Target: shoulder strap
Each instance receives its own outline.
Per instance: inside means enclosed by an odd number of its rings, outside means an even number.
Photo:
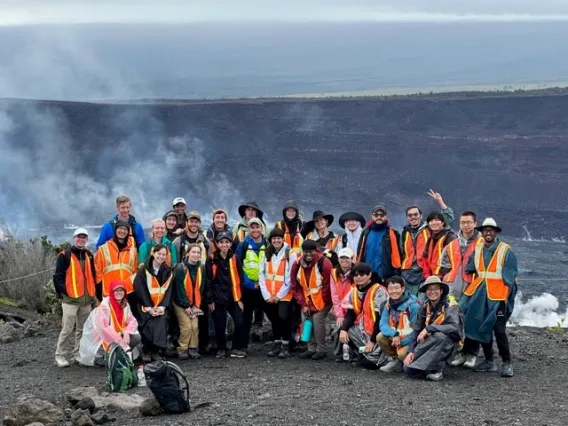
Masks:
[[[323,263],[327,257],[325,254],[318,260],[317,265],[318,269],[320,273],[320,275],[323,271]]]
[[[348,242],[348,239],[347,234],[343,234],[342,239],[342,243],[343,247],[346,247]]]
[[[290,249],[288,246],[285,250],[285,257],[287,262],[289,262],[290,254]]]

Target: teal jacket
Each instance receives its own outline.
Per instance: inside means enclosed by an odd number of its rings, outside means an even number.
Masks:
[[[145,242],[140,246],[138,254],[139,256],[139,263],[146,263],[152,252],[152,250],[157,244],[155,240],[152,239]],[[172,242],[164,235],[162,238],[161,244],[165,244],[167,248],[171,257],[171,266],[174,267],[177,263],[177,253]]]
[[[399,317],[404,311],[408,311],[409,317],[407,335],[401,339],[401,346],[407,346],[412,340],[413,325],[418,318],[420,310],[420,306],[416,297],[407,290],[406,289],[401,299],[403,300],[396,308],[391,306],[392,302],[391,298],[384,306],[380,321],[380,330],[383,335],[390,338],[396,337],[400,331],[390,326],[389,319],[392,315],[395,323],[397,323]]]

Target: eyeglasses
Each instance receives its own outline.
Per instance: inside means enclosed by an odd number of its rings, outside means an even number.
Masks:
[[[410,218],[415,217],[419,217],[420,215],[420,213],[408,213],[407,216],[408,217]]]
[[[376,212],[372,213],[372,216],[375,217],[382,218],[386,216],[387,215],[383,212]]]
[[[463,225],[471,225],[475,223],[472,221],[460,221],[460,224]]]
[[[362,273],[364,272],[356,271],[353,275],[354,277],[359,276],[366,276],[369,274]]]

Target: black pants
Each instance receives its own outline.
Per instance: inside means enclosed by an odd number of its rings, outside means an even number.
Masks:
[[[240,350],[245,349],[248,342],[248,336],[245,332],[244,320],[243,313],[237,303],[230,302],[228,306],[215,303],[215,309],[213,313],[218,350],[227,350],[226,339],[226,334],[227,312],[232,317],[234,324],[234,331],[232,343],[232,349]]]
[[[271,323],[273,336],[275,341],[280,340],[288,342],[290,341],[291,332],[290,313],[290,302],[281,301],[275,304],[264,303],[264,310]]]
[[[263,308],[264,302],[260,289],[256,289],[252,290],[243,289],[242,294],[242,299],[244,306],[244,320],[247,339],[247,346],[248,344],[248,337],[250,333],[251,327],[253,323],[253,317],[258,309],[260,309],[262,314],[261,319],[264,314]],[[258,316],[255,320],[255,324],[258,324]],[[262,324],[262,320],[260,320],[260,324]]]
[[[200,352],[205,350],[209,344],[209,308],[207,303],[203,302],[200,308],[204,313],[198,317],[199,343],[198,344]]]
[[[297,301],[293,298],[290,303],[290,327],[291,333],[295,333],[299,332],[299,329],[302,323],[302,317],[301,308]]]
[[[508,337],[506,333],[506,325],[507,321],[506,312],[506,308],[500,307],[497,313],[497,320],[494,326],[493,331],[498,348],[499,354],[504,362],[510,362],[511,358]],[[466,354],[472,354],[477,355],[479,348],[479,344],[482,347],[485,359],[489,361],[493,361],[493,338],[487,343],[482,343],[466,338],[464,343],[463,352]]]

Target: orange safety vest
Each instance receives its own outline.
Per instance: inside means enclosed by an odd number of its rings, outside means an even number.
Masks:
[[[185,273],[184,281],[184,285],[185,291],[189,301],[190,306],[195,306],[200,307],[202,300],[201,294],[202,290],[203,275],[202,266],[198,268],[197,267],[196,280],[195,284],[192,279],[191,274],[188,269],[186,265],[182,263]]]
[[[127,324],[126,320],[128,313],[128,307],[124,308],[122,323],[118,321],[116,314],[111,304],[109,302],[110,324],[117,333],[122,336]],[[108,351],[109,348],[112,342],[108,343],[104,341],[102,341],[103,350]]]
[[[468,243],[465,253],[462,256],[459,238],[452,241],[445,248],[447,255],[451,265],[451,270],[443,277],[442,281],[449,284],[454,282],[461,267],[462,278],[465,283],[471,283],[472,274],[466,273],[466,265],[478,242],[482,240],[482,236],[477,239]]]
[[[391,267],[397,269],[401,267],[401,259],[399,251],[399,247],[397,237],[393,229],[389,227],[388,229],[391,248]],[[360,248],[359,252],[357,256],[357,262],[362,262],[363,252],[365,251],[365,247],[368,233],[364,233],[360,242]]]
[[[443,323],[445,319],[445,306],[442,306],[442,308],[433,322],[431,322],[432,318],[432,314],[431,310],[430,303],[426,303],[426,317],[425,326],[432,324],[430,323],[439,325]]]
[[[67,296],[73,299],[82,297],[86,290],[88,295],[92,297],[95,296],[95,284],[93,276],[93,272],[91,266],[91,260],[89,256],[85,256],[84,269],[82,268],[79,260],[75,254],[71,252],[70,255],[70,264],[66,271],[65,284]],[[65,255],[65,252],[61,252],[60,255]]]
[[[160,286],[158,279],[154,276],[146,269],[145,274],[147,287],[153,304],[154,308],[158,307],[162,301],[169,286],[173,277],[173,274],[170,274],[169,278]]]
[[[424,251],[429,238],[429,231],[425,228],[418,232],[415,239],[413,239],[412,233],[408,231],[404,231],[403,238],[403,248],[402,246],[403,253],[402,270],[409,270],[412,266],[415,260],[416,260],[419,267],[422,268],[424,259],[423,256]]]
[[[325,306],[322,291],[322,284],[323,278],[319,270],[317,262],[313,265],[308,283],[306,279],[304,271],[304,267],[300,264],[298,268],[297,278],[303,290],[305,301],[311,300],[316,309],[320,312]]]
[[[448,235],[446,234],[439,239],[435,243],[432,237],[427,243],[427,256],[422,260],[424,261],[423,268],[423,273],[426,278],[431,275],[438,275],[440,272],[440,267],[439,262],[442,256],[442,252],[444,248],[444,243]]]
[[[376,314],[374,300],[377,292],[380,288],[380,284],[373,284],[367,292],[363,301],[359,299],[357,290],[354,286],[352,293],[353,303],[353,309],[357,316],[356,322],[358,325],[362,319],[363,322],[363,327],[366,333],[370,336],[373,334],[376,320]]]
[[[136,246],[132,237],[130,237],[126,246],[123,250],[119,251],[118,247],[112,239],[100,246],[95,256],[95,260],[97,272],[97,281],[102,281],[102,286],[103,296],[108,296],[111,281],[122,281],[127,285],[126,292],[130,294],[133,290],[132,282],[129,278],[138,271],[138,258]]]
[[[229,261],[229,270],[231,279],[232,291],[234,302],[240,301],[242,297],[241,290],[241,283],[240,276],[238,272],[237,260],[234,254]],[[217,265],[212,262],[212,272],[213,274],[212,279],[214,280],[217,274]]]
[[[274,271],[274,267],[272,259],[267,262],[265,280],[265,284],[268,291],[271,297],[276,297],[279,292],[284,284],[285,278],[285,274],[288,263],[285,255],[280,261],[276,273]],[[292,293],[290,289],[286,296],[281,299],[283,301],[291,301],[292,297]]]
[[[245,237],[246,237],[247,229],[245,228],[241,228],[237,231],[236,236],[240,242],[244,241]]]
[[[354,289],[354,286],[351,282],[347,289],[346,290],[344,286],[341,279],[338,274],[337,270],[334,268],[332,271],[332,276],[335,283],[338,295],[340,299],[340,303],[342,302],[348,293],[353,287]],[[344,311],[345,313],[345,308]]]
[[[476,272],[472,277],[472,281],[470,285],[466,287],[464,293],[468,296],[473,295],[479,286],[484,282],[486,283],[487,295],[490,300],[497,301],[506,301],[509,294],[509,288],[505,283],[502,276],[502,270],[506,257],[507,252],[511,247],[507,244],[500,241],[493,255],[487,268],[485,266],[483,254],[484,248],[483,240],[480,240],[475,247],[474,256]]]
[[[338,244],[338,239],[337,237],[333,237],[328,240],[325,246],[325,250],[326,249],[334,251],[336,248]],[[315,236],[318,236],[317,231],[315,231],[309,233],[306,238],[309,240],[313,240],[316,241],[320,238],[313,239],[315,233]]]
[[[395,324],[393,319],[394,315],[390,313],[390,305],[388,301],[386,306],[389,313],[389,326],[397,330],[401,339],[406,337],[411,334],[413,330],[412,325],[410,319],[410,311],[408,307],[403,311],[399,313],[398,323]]]
[[[304,240],[300,233],[299,224],[297,227],[297,231],[295,236],[293,242],[291,240],[291,236],[289,228],[287,224],[282,225],[282,222],[277,222],[276,226],[282,230],[284,225],[285,236],[284,234],[284,240],[290,248],[295,249],[301,248],[302,244]]]

